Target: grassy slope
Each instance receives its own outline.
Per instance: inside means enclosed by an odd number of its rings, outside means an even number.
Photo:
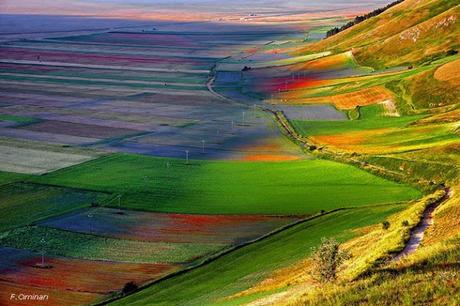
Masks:
[[[369,155],[358,156],[358,160],[399,173],[402,180],[419,181],[432,186],[443,183],[451,187],[453,194],[450,200],[437,209],[434,214],[434,226],[430,227],[420,248],[404,260],[385,264],[376,268],[367,268],[368,274],[351,282],[349,280],[332,285],[315,287],[300,285],[295,288],[285,287],[280,298],[273,294],[273,285],[264,293],[270,296],[266,301],[294,305],[407,304],[422,304],[457,305],[460,300],[459,291],[458,270],[460,259],[458,248],[460,225],[457,218],[460,212],[459,181],[460,149],[457,129],[452,125],[445,131],[437,130],[439,123],[458,122],[458,85],[434,79],[434,72],[444,61],[453,62],[458,56],[446,57],[445,51],[459,46],[458,2],[438,0],[424,1],[408,0],[385,13],[328,39],[307,46],[300,52],[316,52],[326,50],[353,50],[360,63],[378,68],[409,63],[416,65],[410,75],[384,80],[385,86],[394,92],[399,111],[404,115],[409,113],[424,114],[425,118],[412,125],[383,137],[375,137],[375,141],[399,144],[423,142],[432,146],[428,149],[420,148],[400,153]],[[362,245],[355,250],[359,256],[348,264],[352,267],[368,257],[369,249],[384,251],[388,242],[375,239],[381,236],[377,230],[363,241],[353,242]],[[398,44],[399,36],[417,32],[412,27],[418,24],[422,32],[415,42]],[[456,16],[454,23],[444,24],[445,17]],[[360,127],[359,119],[347,124],[351,127]],[[449,132],[453,141],[447,143],[438,140],[447,137]],[[375,117],[375,110],[369,110],[367,120]],[[398,224],[410,216],[394,218]],[[322,126],[319,132],[335,128],[330,126]],[[336,129],[334,133],[343,138],[345,134]],[[302,270],[298,275],[308,279],[308,275]],[[310,136],[313,131],[307,129],[305,133]],[[259,297],[264,295],[258,291]],[[374,139],[368,139],[370,144]],[[341,150],[340,144],[336,149]],[[288,302],[284,297],[289,296]]]
[[[413,199],[421,195],[413,189],[372,175],[350,166],[328,161],[320,160],[266,163],[262,162],[244,162],[194,161],[187,165],[181,160],[157,158],[121,154],[102,158],[80,165],[58,171],[36,179],[36,181],[50,183],[64,186],[85,188],[123,194],[122,206],[135,209],[170,212],[195,213],[260,214],[311,214],[324,210],[331,210],[337,208],[399,202]],[[170,167],[166,168],[166,162],[170,163]]]
[[[423,61],[446,51],[450,48],[456,48],[460,45],[459,36],[459,7],[457,1],[445,0],[433,0],[427,1],[407,0],[402,3],[375,17],[363,22],[327,39],[300,49],[295,53],[315,52],[329,50],[335,50],[346,51],[352,49],[359,62],[365,65],[379,68]],[[446,23],[442,26],[444,19],[454,15],[457,19],[452,23]]]
[[[352,282],[342,282],[316,288],[311,288],[308,292],[304,290],[293,293],[293,290],[287,305],[343,305],[358,304],[427,305],[456,305],[460,302],[458,270],[460,265],[460,251],[458,247],[460,236],[460,223],[457,216],[460,212],[460,198],[458,194],[454,194],[451,199],[438,208],[435,212],[435,226],[429,228],[419,249],[414,253],[399,261],[395,261],[373,268],[363,277],[359,278]]]
[[[405,207],[389,205],[375,208],[361,208],[338,212],[312,220],[253,244],[242,248],[192,271],[161,282],[115,303],[117,305],[185,305],[214,305],[225,302],[222,298],[248,288],[268,275],[274,270],[295,262],[311,253],[311,247],[316,246],[320,241],[321,237],[329,237],[333,236],[342,241],[357,235],[351,229],[364,226],[383,220],[387,216]]]

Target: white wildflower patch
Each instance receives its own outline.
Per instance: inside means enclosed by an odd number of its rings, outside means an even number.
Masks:
[[[437,23],[435,27],[436,29],[449,27],[450,25],[454,24],[456,20],[456,16],[451,15],[451,16],[446,17]]]
[[[400,40],[411,40],[415,43],[418,39],[420,37],[421,31],[418,27],[415,27],[415,28],[407,30],[400,34]]]

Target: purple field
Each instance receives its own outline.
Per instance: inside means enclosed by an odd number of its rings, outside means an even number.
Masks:
[[[196,215],[153,213],[120,210],[108,208],[98,208],[96,209],[84,210],[64,216],[54,218],[44,221],[41,225],[75,232],[88,233],[90,229],[93,234],[121,239],[139,240],[153,242],[192,243],[215,243],[236,244],[254,239],[273,230],[300,219],[296,217],[243,216]],[[88,214],[92,214],[92,218],[88,218]]]

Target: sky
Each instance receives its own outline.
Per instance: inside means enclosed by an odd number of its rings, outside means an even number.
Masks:
[[[229,14],[239,14],[243,15],[251,13],[267,14],[282,13],[300,11],[304,12],[317,11],[330,11],[374,8],[387,4],[391,0],[223,0],[100,0],[0,0],[0,13],[7,14],[34,14],[90,16],[105,17],[150,18],[163,14],[167,15],[176,13],[193,14],[198,17],[202,15],[208,17]]]

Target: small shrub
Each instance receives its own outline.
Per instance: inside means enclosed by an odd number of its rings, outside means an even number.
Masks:
[[[382,227],[384,230],[388,230],[390,227],[390,222],[388,221],[383,221],[382,223]]]
[[[325,210],[321,210],[320,213],[322,215],[326,213]]]
[[[458,54],[458,50],[451,49],[446,52],[447,56],[450,56]]]
[[[332,282],[336,280],[337,276],[337,272],[338,268],[342,265],[344,261],[350,258],[350,254],[345,251],[340,249],[340,244],[336,240],[332,238],[328,239],[323,237],[321,244],[318,248],[313,248],[313,276],[318,280],[324,283],[328,282]]]
[[[122,290],[123,295],[124,294],[128,294],[133,292],[137,290],[138,289],[138,285],[132,281],[130,281],[125,284]]]
[[[402,226],[407,227],[409,226],[409,222],[407,220],[403,220],[405,221],[402,221]]]

